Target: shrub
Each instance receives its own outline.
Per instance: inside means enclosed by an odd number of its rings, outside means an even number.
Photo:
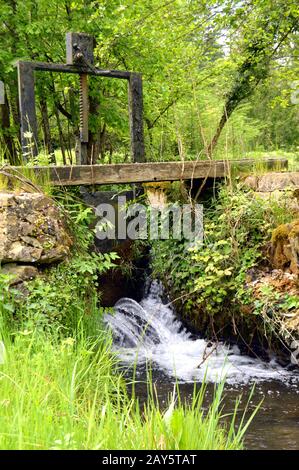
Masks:
[[[234,313],[242,314],[241,305],[254,305],[254,300],[251,289],[246,284],[246,278],[249,270],[258,266],[264,262],[264,248],[270,240],[273,229],[279,224],[289,222],[292,218],[292,213],[281,200],[267,199],[259,197],[250,191],[246,191],[239,183],[234,189],[222,187],[218,196],[213,202],[211,206],[204,211],[204,242],[196,242],[191,248],[189,242],[173,240],[169,240],[153,242],[153,253],[152,260],[153,274],[161,278],[172,291],[172,297],[180,301],[184,313],[195,325],[202,326],[210,323],[209,319],[218,315],[222,318],[233,320]],[[248,314],[243,320],[248,322]],[[253,308],[252,313],[259,314]]]

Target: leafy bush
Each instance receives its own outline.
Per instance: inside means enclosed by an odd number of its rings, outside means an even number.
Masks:
[[[26,284],[26,295],[13,295],[13,291],[9,285],[11,278],[0,274],[0,317],[7,316],[22,324],[26,323],[28,329],[39,327],[68,330],[84,315],[90,313],[99,302],[98,281],[99,276],[114,266],[114,262],[119,256],[115,253],[98,253],[92,252],[91,247],[95,232],[90,228],[93,218],[93,210],[87,207],[70,192],[63,195],[58,194],[57,198],[63,210],[71,232],[75,238],[75,242],[70,259],[46,269],[38,278]]]
[[[190,248],[189,242],[173,240],[158,241],[153,243],[153,253],[152,262],[154,275],[161,277],[170,288],[172,292],[172,296],[180,301],[185,314],[198,325],[203,321],[209,322],[209,317],[218,315],[232,317],[234,310],[241,314],[240,305],[254,303],[251,293],[251,289],[246,285],[246,277],[249,269],[255,267],[264,260],[263,249],[271,237],[272,230],[279,224],[289,222],[293,216],[281,200],[263,199],[248,191],[239,184],[233,189],[223,187],[211,207],[204,211],[204,242],[197,242]]]
[[[6,275],[0,272],[0,330],[7,326],[14,312],[15,308],[15,290],[11,288],[10,283],[12,278],[8,275]]]
[[[82,316],[89,313],[94,306],[98,304],[98,276],[109,269],[114,266],[113,260],[117,258],[116,253],[105,254],[85,253],[76,256],[70,260],[48,270],[45,275],[28,284],[29,295],[17,305],[17,314],[19,318],[26,319],[30,325],[45,327],[50,325],[55,326],[59,325],[65,328],[71,326]]]

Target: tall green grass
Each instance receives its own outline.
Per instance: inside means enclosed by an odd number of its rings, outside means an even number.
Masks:
[[[243,437],[251,418],[246,423],[243,421],[236,432],[236,412],[230,418],[230,425],[223,425],[221,406],[223,384],[217,387],[213,403],[208,412],[204,412],[203,401],[205,393],[204,386],[194,396],[190,404],[182,404],[177,393],[170,397],[168,408],[161,410],[151,394],[146,405],[142,408],[137,399],[128,397],[123,377],[117,371],[116,359],[111,351],[111,340],[107,332],[101,332],[96,339],[87,338],[82,323],[72,337],[61,337],[58,332],[44,333],[40,330],[23,330],[8,334],[2,331],[0,338],[5,342],[6,352],[5,364],[0,365],[0,449],[7,449],[201,449],[241,449]]]

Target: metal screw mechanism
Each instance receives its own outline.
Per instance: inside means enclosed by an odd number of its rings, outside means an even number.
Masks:
[[[79,88],[79,107],[80,129],[81,158],[81,164],[87,164],[87,155],[88,133],[88,116],[89,112],[88,91],[88,78],[87,74],[79,74],[80,87]],[[73,46],[74,52],[75,50],[74,59],[75,63],[82,64],[85,60],[83,52],[81,50],[79,45],[76,42]]]
[[[87,75],[85,74],[80,74],[79,78],[80,82],[79,102],[80,116],[80,139],[82,143],[87,143],[88,141],[88,82]]]

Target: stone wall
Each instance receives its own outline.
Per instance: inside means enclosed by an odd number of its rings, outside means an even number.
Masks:
[[[270,289],[277,295],[277,299],[287,296],[291,299],[289,309],[280,309],[278,300],[275,319],[276,325],[280,332],[281,342],[285,342],[292,352],[292,345],[299,343],[299,310],[296,299],[299,298],[299,172],[274,172],[266,174],[247,176],[244,180],[244,185],[255,193],[256,197],[271,199],[281,203],[281,207],[293,216],[293,220],[289,223],[279,225],[273,230],[270,242],[264,251],[264,269],[253,269],[247,280],[247,285],[253,288],[254,297],[259,301],[265,286]],[[275,306],[271,306],[272,311],[275,312]]]
[[[69,255],[72,241],[67,229],[64,216],[52,199],[41,193],[20,193],[0,192],[0,261],[2,273],[10,274],[14,276],[14,280],[11,282],[17,283],[35,277],[38,273],[38,268],[43,265],[47,265],[61,261]]]

